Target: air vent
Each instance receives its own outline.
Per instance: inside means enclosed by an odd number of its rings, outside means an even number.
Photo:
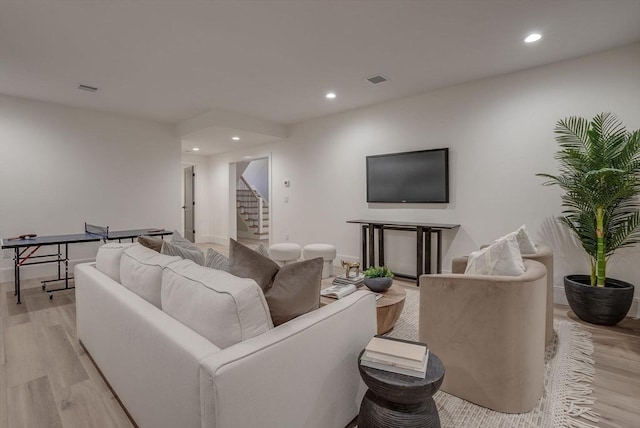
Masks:
[[[366,80],[373,84],[379,84],[385,82],[389,80],[389,78],[383,75],[379,74],[377,75],[371,76],[366,78]]]
[[[78,89],[90,92],[97,92],[98,90],[98,88],[83,84],[79,84]]]

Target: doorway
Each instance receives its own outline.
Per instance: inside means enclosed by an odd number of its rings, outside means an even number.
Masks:
[[[270,214],[271,210],[270,203],[270,161],[268,157],[236,162],[230,165],[230,180],[232,180],[230,192],[231,206],[234,207],[232,216],[235,221],[232,228],[235,232],[238,241],[252,248],[256,248],[261,243],[268,246],[270,239],[271,222]]]
[[[190,166],[183,169],[184,178],[184,201],[183,205],[184,217],[184,230],[183,236],[191,242],[195,242],[195,218],[194,209],[195,203],[194,198],[195,176],[194,166]]]

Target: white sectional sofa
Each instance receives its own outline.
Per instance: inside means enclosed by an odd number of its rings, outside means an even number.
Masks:
[[[228,428],[344,427],[355,417],[365,388],[358,375],[357,356],[376,331],[375,297],[371,293],[360,291],[274,328],[261,293],[256,294],[250,280],[236,278],[225,272],[210,270],[177,258],[158,254],[136,244],[108,244],[99,251],[96,263],[76,265],[77,336],[138,426],[178,428],[199,427]],[[164,302],[173,315],[195,326],[195,331],[161,309]],[[221,343],[216,344],[205,337],[213,338]],[[212,311],[204,311],[211,304]]]

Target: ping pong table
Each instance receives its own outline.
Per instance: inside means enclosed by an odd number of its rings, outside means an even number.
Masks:
[[[41,281],[43,290],[49,293],[49,298],[53,297],[52,292],[68,290],[76,287],[69,287],[69,280],[74,279],[69,274],[69,264],[68,249],[70,244],[104,241],[104,242],[117,240],[119,243],[130,238],[132,242],[139,236],[157,236],[162,237],[173,233],[162,229],[141,229],[110,231],[108,226],[97,226],[85,223],[85,232],[77,234],[42,236],[25,235],[15,238],[4,238],[0,240],[2,249],[14,249],[14,293],[17,297],[17,304],[21,304],[20,275],[20,268],[29,265],[52,263],[57,263],[58,274],[56,279]],[[57,246],[57,252],[49,254],[35,254],[39,249],[48,246]],[[65,288],[47,289],[47,283],[64,281]],[[64,263],[64,277],[61,271],[62,265]]]

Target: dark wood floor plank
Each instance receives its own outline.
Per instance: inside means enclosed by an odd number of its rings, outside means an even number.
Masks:
[[[8,425],[12,428],[33,428],[37,427],[58,428],[63,428],[48,380],[45,376],[8,388]]]

